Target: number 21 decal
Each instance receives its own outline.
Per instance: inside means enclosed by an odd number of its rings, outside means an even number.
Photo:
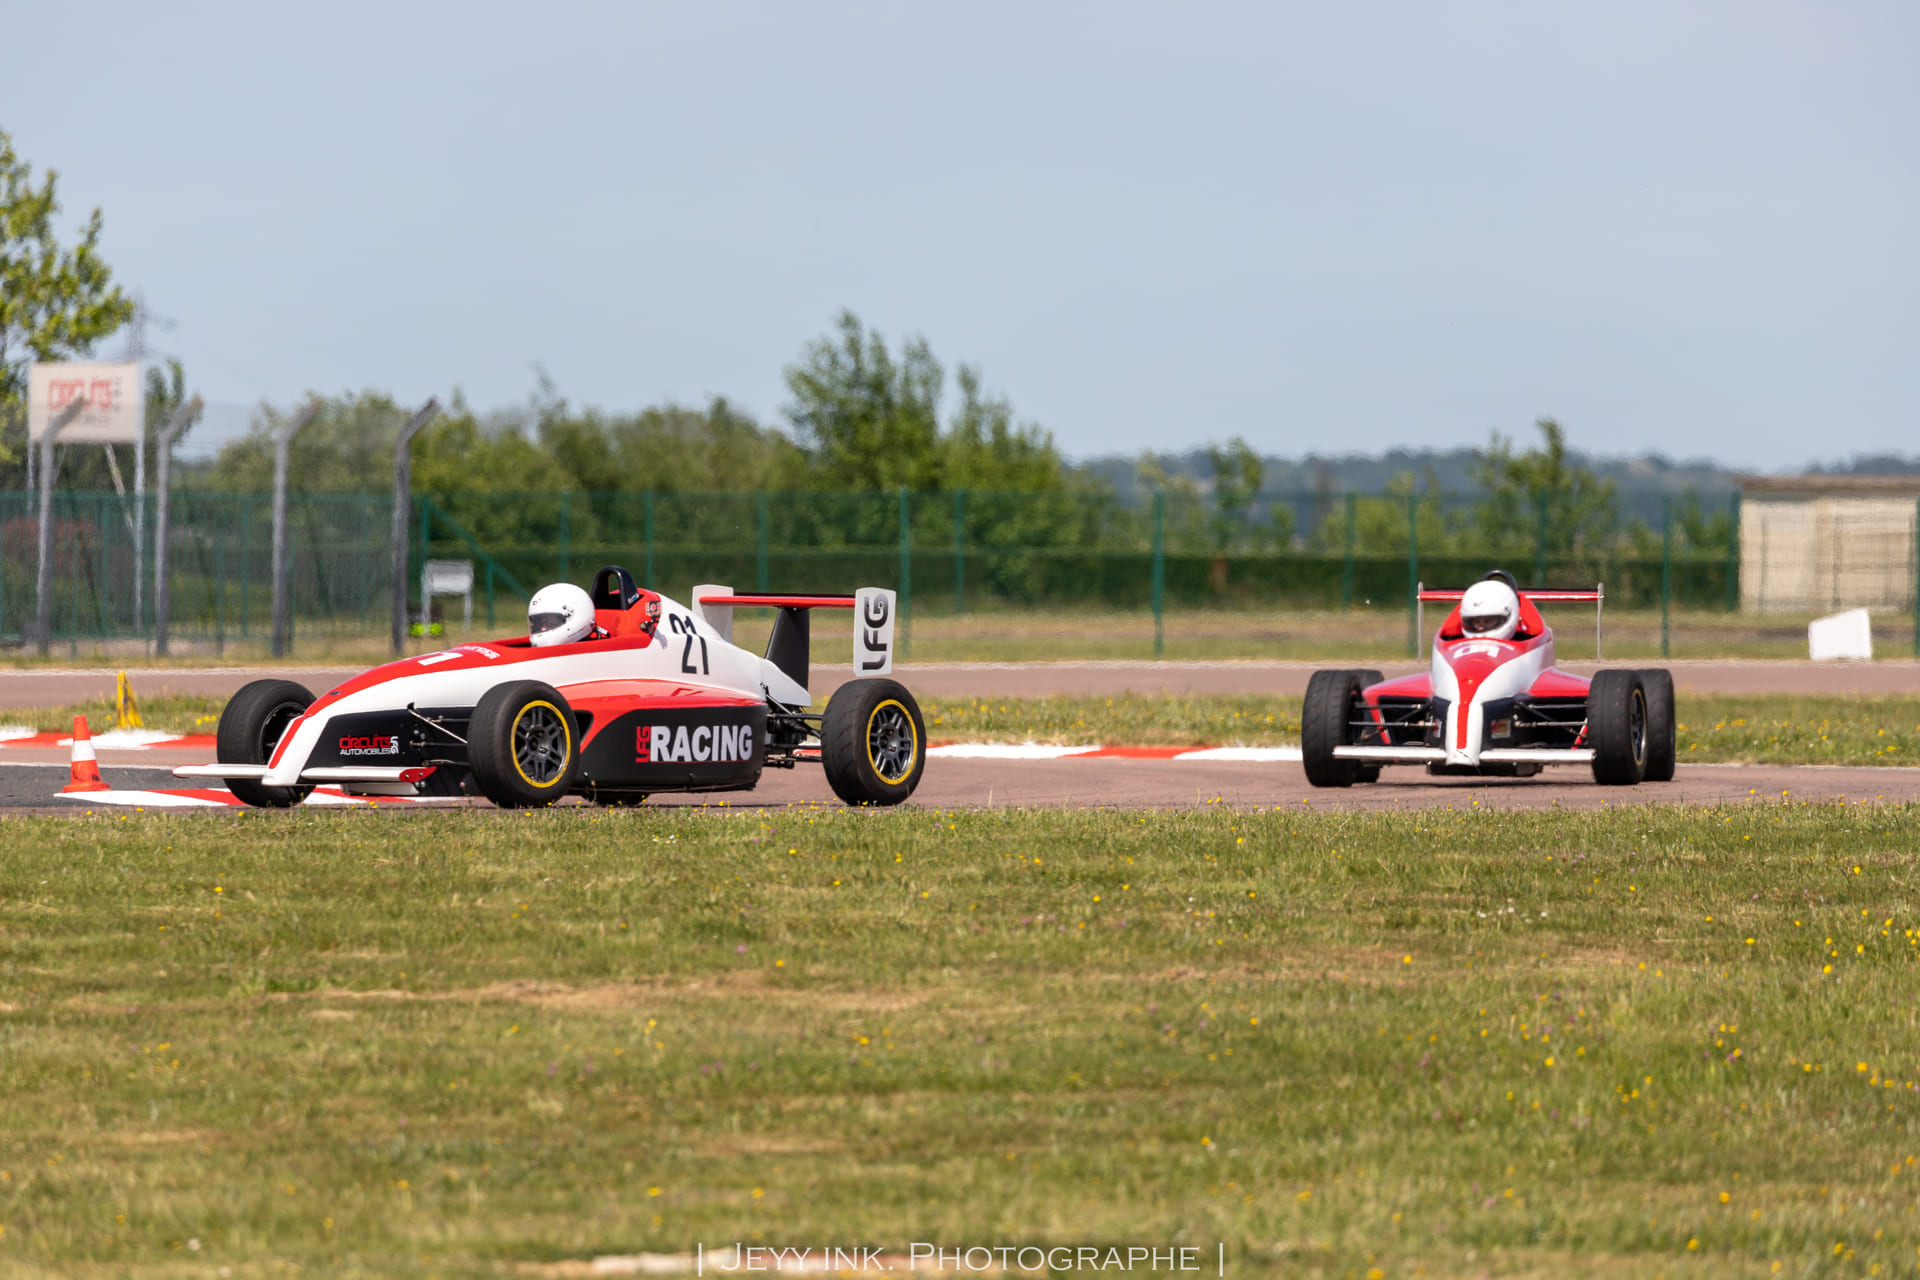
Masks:
[[[707,643],[704,637],[698,636],[692,620],[676,614],[669,617],[670,630],[685,637],[681,665],[682,673],[704,675],[709,673],[709,663]],[[692,661],[694,647],[697,642],[700,653],[700,664],[697,670]]]

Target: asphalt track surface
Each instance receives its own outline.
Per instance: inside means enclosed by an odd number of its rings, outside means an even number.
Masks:
[[[1701,805],[1766,798],[1920,801],[1920,769],[1753,766],[1683,766],[1675,782],[1628,789],[1597,787],[1583,768],[1552,769],[1533,779],[1436,779],[1415,768],[1388,769],[1379,784],[1332,791],[1310,787],[1298,763],[1105,759],[1014,760],[934,758],[913,802],[932,807],[1161,807],[1224,803],[1240,806],[1306,805],[1314,808],[1385,809],[1457,805],[1503,808],[1582,808],[1654,803]],[[1328,664],[1247,661],[1165,664],[1139,662],[902,664],[896,675],[924,699],[969,696],[1216,694],[1299,695],[1312,671]],[[1796,693],[1817,695],[1920,693],[1920,662],[1895,661],[1855,664],[1792,662],[1677,662],[1668,664],[1683,692],[1726,694]],[[16,747],[0,752],[0,810],[74,812],[105,808],[56,796],[65,779],[65,751]],[[137,689],[226,695],[249,680],[277,674],[323,692],[358,668],[228,668],[150,668],[134,673]],[[0,708],[62,705],[113,693],[112,670],[0,670]],[[767,771],[754,792],[657,797],[655,805],[725,807],[835,803],[817,766]],[[175,764],[207,762],[209,751],[165,747],[136,752],[101,751],[106,781],[122,790],[187,787],[167,772]],[[829,693],[848,673],[823,666],[814,672],[816,698]],[[1382,666],[1388,675],[1423,669],[1403,662]],[[1568,670],[1589,671],[1592,664],[1568,664]]]
[[[1241,661],[1162,663],[1115,661],[1073,662],[899,664],[894,675],[923,699],[981,696],[1003,697],[1219,694],[1301,696],[1311,673],[1336,663]],[[1806,661],[1672,661],[1662,664],[1673,672],[1679,692],[1703,694],[1920,694],[1920,661],[1906,659],[1859,663],[1816,664]],[[319,694],[364,668],[351,667],[136,668],[130,672],[137,692],[227,696],[247,681],[271,676],[295,680]],[[114,696],[114,669],[18,668],[0,671],[0,708],[53,707]],[[818,666],[812,670],[810,691],[822,699],[852,674],[844,667]],[[1353,664],[1380,669],[1389,677],[1426,670],[1424,664],[1406,662]],[[1566,663],[1564,669],[1581,675],[1614,664]]]
[[[1585,769],[1549,770],[1533,779],[1431,778],[1416,768],[1386,769],[1379,784],[1343,789],[1315,789],[1306,782],[1300,764],[1115,759],[1001,760],[939,757],[930,761],[912,804],[940,808],[1182,808],[1221,803],[1244,808],[1284,806],[1331,810],[1384,810],[1451,806],[1502,809],[1586,809],[1650,804],[1700,806],[1768,800],[1874,802],[1920,802],[1920,769],[1875,767],[1681,766],[1674,782],[1622,788],[1596,786]],[[755,791],[703,795],[660,795],[648,807],[750,808],[797,805],[837,805],[817,765],[767,771]],[[128,812],[125,808],[61,799],[56,794],[67,778],[55,762],[2,762],[0,766],[0,808],[13,812]],[[172,778],[166,766],[143,759],[137,766],[110,760],[102,765],[103,777],[117,789],[160,789],[193,785]],[[388,813],[414,812],[428,806],[388,805]]]

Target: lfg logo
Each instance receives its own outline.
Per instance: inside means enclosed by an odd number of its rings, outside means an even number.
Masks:
[[[710,726],[638,726],[636,738],[637,763],[744,762],[751,760],[754,746],[753,726],[749,724]]]

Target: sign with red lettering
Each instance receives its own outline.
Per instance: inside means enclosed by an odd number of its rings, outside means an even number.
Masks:
[[[52,422],[77,405],[79,410],[60,428],[57,439],[59,443],[133,443],[141,436],[144,408],[139,364],[35,363],[30,370],[29,439],[39,441]]]

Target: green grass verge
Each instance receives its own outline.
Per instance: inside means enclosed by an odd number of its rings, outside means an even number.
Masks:
[[[1914,809],[1753,803],[1734,808],[1566,813],[913,812],[132,814],[10,822],[1,887],[0,1268],[11,1274],[512,1274],[528,1264],[695,1244],[1124,1243],[1225,1243],[1231,1275],[1883,1275],[1913,1270],[1920,1225],[1920,993]]]
[[[210,734],[214,732],[221,711],[227,701],[226,697],[166,694],[139,698],[139,707],[144,727],[162,732]],[[39,731],[71,732],[75,715],[86,715],[91,733],[100,733],[113,728],[116,722],[115,705],[111,699],[102,698],[54,708],[29,708],[0,710],[0,724],[27,727]]]

